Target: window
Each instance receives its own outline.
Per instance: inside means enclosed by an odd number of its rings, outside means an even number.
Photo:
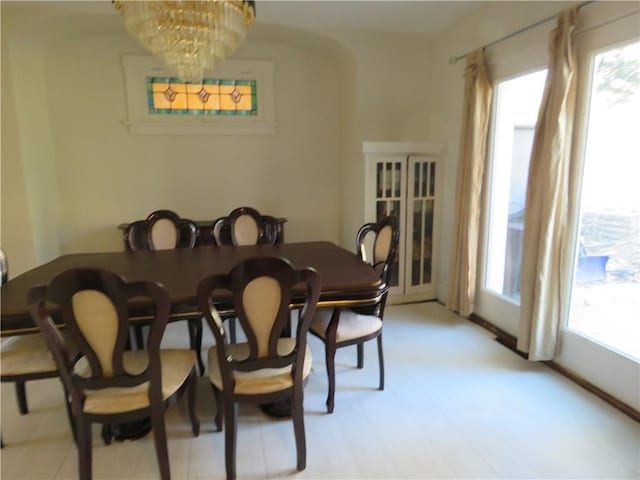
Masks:
[[[637,190],[640,177],[640,146],[637,129],[640,124],[640,42],[625,46],[610,48],[593,56],[584,153],[584,164],[575,262],[568,328],[640,361],[640,196]]]
[[[484,284],[486,288],[517,303],[520,301],[520,277],[522,240],[528,169],[536,122],[546,77],[546,69],[496,83],[494,100],[493,131],[490,150],[489,206],[487,251]]]
[[[272,61],[227,60],[211,74],[214,78],[207,78],[199,83],[182,82],[151,56],[124,55],[122,59],[124,71],[129,133],[134,134],[205,135],[272,135],[276,133],[274,106],[274,65]]]
[[[184,82],[177,78],[167,77],[147,77],[147,88],[149,113],[154,114],[229,115],[257,115],[256,88],[256,80],[232,80],[204,79],[200,83]]]

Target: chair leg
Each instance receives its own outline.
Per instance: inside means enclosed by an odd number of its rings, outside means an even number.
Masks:
[[[137,325],[133,326],[134,331],[135,347],[137,349],[144,349],[144,334],[143,330],[144,326],[142,325]]]
[[[152,432],[153,430],[154,441],[161,479],[166,480],[170,480],[170,469],[167,444],[165,421],[164,420],[164,409],[161,404],[158,408],[152,408],[151,412]]]
[[[364,345],[363,343],[359,343],[358,345],[357,343],[357,367],[358,369],[362,369],[364,365]]]
[[[213,391],[214,397],[216,404],[216,412],[215,419],[216,431],[222,431],[222,424],[224,407],[222,403],[222,396],[220,391],[212,384],[211,384]]]
[[[110,424],[104,424],[102,425],[101,434],[104,445],[110,445],[113,437],[112,429]]]
[[[81,418],[76,424],[76,429],[78,437],[77,445],[79,456],[78,464],[79,470],[79,476],[80,480],[90,480],[92,477],[92,446],[91,423]]]
[[[228,320],[229,324],[229,335],[230,343],[236,343],[236,320],[235,318],[231,318]]]
[[[227,480],[232,480],[236,478],[236,464],[235,460],[236,456],[236,452],[237,428],[236,423],[237,405],[233,399],[234,398],[225,398],[223,402],[224,406],[225,434],[225,460]]]
[[[198,377],[196,373],[195,369],[192,369],[189,376],[187,397],[189,414],[192,426],[192,432],[195,437],[199,436],[200,426],[200,422],[197,416],[196,411],[196,403],[197,393]]]
[[[28,407],[26,397],[26,390],[24,381],[15,381],[15,389],[19,410],[21,415],[24,415],[28,413]]]
[[[325,353],[326,357],[325,360],[328,379],[328,394],[326,402],[327,408],[327,413],[333,413],[334,409],[335,381],[335,360],[336,346],[328,342],[325,347]]]
[[[71,432],[73,437],[74,443],[78,444],[78,436],[76,424],[72,410],[72,408],[70,403],[65,397],[65,405]]]
[[[384,390],[384,361],[383,352],[382,335],[382,331],[377,338],[378,351],[379,363],[379,372],[380,376],[379,385],[379,390]]]
[[[292,418],[294,427],[294,431],[296,443],[297,459],[297,470],[301,471],[306,468],[306,442],[304,422],[303,401],[303,392],[301,387],[299,388],[294,388],[292,399]]]
[[[203,327],[201,318],[193,319],[188,319],[188,325],[190,344],[190,349],[195,351],[196,353],[200,376],[204,375],[205,371],[205,367],[202,358],[202,343]]]

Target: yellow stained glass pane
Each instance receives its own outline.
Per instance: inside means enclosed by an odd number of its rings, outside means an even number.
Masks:
[[[220,96],[220,100],[221,110],[236,110],[236,104],[230,95],[226,94],[227,95],[222,95]]]
[[[186,92],[186,84],[182,83],[172,83],[171,86],[172,90],[173,90],[177,92],[182,93]]]
[[[152,91],[155,92],[160,92],[164,91],[169,87],[169,83],[157,83],[153,82],[152,85]]]
[[[197,93],[202,89],[202,85],[198,84],[186,84],[186,89],[187,93]]]
[[[221,108],[220,103],[220,99],[219,95],[211,95],[208,99],[206,103],[204,105],[204,109],[207,110],[220,110]]]
[[[247,85],[240,85],[235,87],[237,91],[243,95],[250,95],[251,93],[251,86]]]
[[[251,110],[252,106],[251,96],[247,94],[242,96],[239,101],[236,105],[237,110]]]
[[[172,110],[173,109],[186,109],[187,107],[187,98],[185,93],[177,93],[174,100],[171,105]]]
[[[177,79],[169,79],[160,78],[151,80],[149,95],[152,103],[149,109],[166,110],[171,110],[177,113],[206,111],[215,115],[217,111],[232,112],[247,112],[252,110],[254,100],[251,95],[254,89],[251,85],[222,85],[215,83],[189,84]],[[224,83],[232,83],[225,80]]]
[[[202,110],[204,107],[204,103],[202,102],[198,93],[188,93],[187,95],[188,107],[189,109]]]
[[[171,104],[166,97],[163,92],[156,92],[154,93],[153,94],[153,107],[157,109],[167,109],[171,108]]]

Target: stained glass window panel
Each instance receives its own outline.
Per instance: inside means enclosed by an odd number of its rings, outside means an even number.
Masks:
[[[147,77],[148,106],[150,114],[170,115],[174,114],[189,115],[257,115],[257,89],[255,80],[228,80],[206,79],[198,83],[184,82],[176,78],[158,77]]]

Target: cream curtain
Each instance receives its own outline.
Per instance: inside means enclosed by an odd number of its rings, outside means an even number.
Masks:
[[[455,221],[456,229],[451,258],[449,286],[446,306],[466,317],[472,313],[475,294],[477,255],[480,223],[480,202],[486,153],[487,134],[492,92],[492,88],[486,72],[483,48],[468,54],[465,75],[464,109],[459,162],[458,167],[455,206],[456,217]]]
[[[558,17],[557,24],[550,37],[550,60],[544,94],[538,117],[530,162],[525,209],[522,268],[521,275],[521,313],[517,348],[529,353],[529,360],[551,360],[556,353],[558,333],[568,294],[564,280],[568,260],[565,254],[569,250],[568,237],[570,232],[568,226],[569,177],[571,145],[577,77],[574,38],[577,11],[576,7],[563,11]]]

